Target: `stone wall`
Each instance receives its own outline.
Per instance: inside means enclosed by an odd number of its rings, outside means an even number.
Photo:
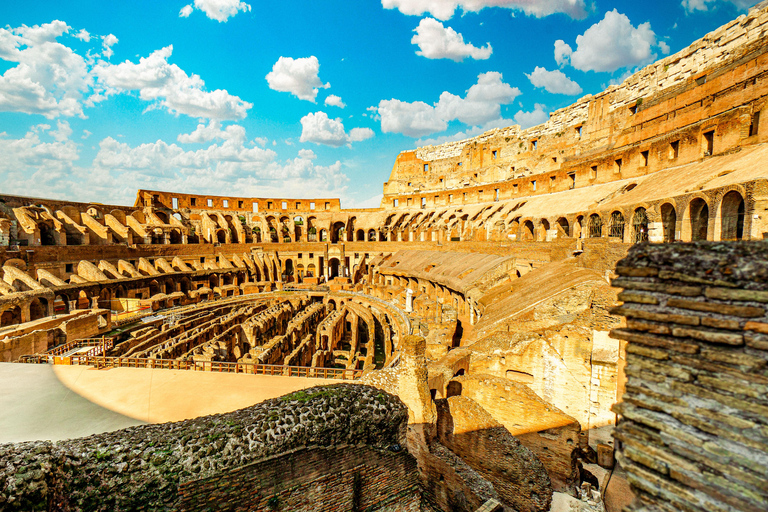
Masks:
[[[700,242],[691,244],[637,245],[618,265],[614,285],[625,289],[618,297],[625,303],[613,311],[626,317],[627,328],[612,330],[612,336],[627,341],[626,391],[622,402],[614,409],[622,416],[614,436],[621,442],[618,457],[639,500],[635,510],[652,511],[763,511],[768,509],[768,375],[766,369],[768,361],[768,246],[764,242],[714,243]]]
[[[231,413],[208,416],[175,423],[135,427],[73,440],[8,444],[0,447],[0,509],[6,511],[55,510],[111,511],[116,510],[282,510],[375,510],[394,500],[406,509],[419,501],[414,459],[403,449],[408,410],[397,398],[369,386],[341,384],[332,386],[311,388]],[[315,496],[319,501],[308,503],[307,498]]]

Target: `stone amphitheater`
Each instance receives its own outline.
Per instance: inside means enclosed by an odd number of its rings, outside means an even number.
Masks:
[[[768,250],[768,114],[768,6],[761,6],[604,91],[551,114],[548,122],[526,130],[513,126],[459,141],[398,154],[378,209],[342,209],[339,199],[220,197],[139,189],[133,207],[0,195],[0,360],[7,363],[188,372],[200,378],[215,372],[239,373],[241,378],[337,379],[343,383],[300,390],[234,411],[106,432],[94,428],[90,437],[51,442],[43,438],[0,445],[0,510],[225,510],[692,511],[763,511],[768,509]]]

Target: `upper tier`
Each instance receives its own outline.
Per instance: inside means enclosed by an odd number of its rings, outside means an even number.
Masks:
[[[768,3],[764,2],[742,16],[699,39],[683,50],[646,67],[627,78],[622,84],[612,86],[597,95],[587,95],[568,107],[553,112],[544,124],[524,130],[517,126],[491,130],[473,138],[407,151],[398,155],[388,182],[384,184],[383,208],[414,208],[477,203],[548,193],[645,175],[667,168],[692,162],[707,156],[768,140],[768,116],[760,116],[767,90],[765,77],[768,70],[768,37],[764,36],[768,23]]]

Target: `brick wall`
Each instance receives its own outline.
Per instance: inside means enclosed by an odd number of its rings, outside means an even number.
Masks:
[[[768,245],[763,242],[699,243],[688,244],[640,245],[633,247],[626,258],[618,263],[614,285],[625,290],[618,296],[625,303],[613,311],[626,317],[628,327],[612,331],[612,336],[627,341],[627,383],[623,401],[614,409],[622,416],[614,435],[620,443],[618,457],[639,500],[634,510],[655,511],[732,511],[763,511],[768,509],[768,362]]]
[[[180,500],[177,510],[188,511],[211,511],[211,502],[216,503],[216,510],[269,510],[327,512],[337,511],[374,510],[396,503],[399,510],[408,510],[411,505],[419,509],[421,498],[415,459],[406,453],[375,449],[364,445],[338,445],[334,447],[309,447],[224,472],[208,478],[183,483],[179,487]]]

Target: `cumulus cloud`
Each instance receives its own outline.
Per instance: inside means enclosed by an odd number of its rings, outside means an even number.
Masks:
[[[533,111],[529,112],[526,112],[522,110],[518,111],[514,116],[515,122],[520,125],[522,129],[524,129],[544,123],[549,119],[549,114],[544,110],[546,106],[536,103]]]
[[[179,17],[183,17],[185,18],[190,16],[194,9],[192,5],[188,4],[189,5],[186,5],[181,9],[179,13]]]
[[[330,88],[330,83],[323,84],[318,75],[320,65],[318,59],[314,56],[295,59],[281,56],[274,65],[272,71],[266,75],[266,79],[271,89],[282,92],[289,92],[300,99],[315,102],[319,88]]]
[[[339,147],[345,144],[362,141],[374,136],[374,132],[368,128],[353,128],[348,135],[340,118],[330,119],[325,112],[320,111],[313,113],[309,113],[301,119],[302,131],[300,142],[311,142],[320,145],[326,145],[334,147]]]
[[[681,4],[688,14],[692,13],[695,11],[708,11],[711,6],[715,6],[724,3],[729,3],[735,6],[736,8],[744,11],[757,4],[761,0],[682,0]]]
[[[147,57],[142,57],[137,65],[128,61],[115,65],[101,62],[94,69],[94,74],[98,79],[98,83],[105,88],[101,92],[104,96],[129,91],[138,91],[142,100],[155,102],[154,107],[162,106],[172,113],[178,113],[198,118],[225,120],[242,119],[253,105],[221,89],[210,92],[206,91],[204,81],[197,75],[189,75],[176,65],[167,63],[174,49],[171,45],[154,52]]]
[[[234,141],[238,143],[245,141],[245,128],[239,125],[230,125],[222,130],[220,121],[215,120],[211,120],[208,125],[200,123],[194,131],[188,134],[179,134],[176,139],[182,143],[202,143],[214,140]],[[260,145],[264,147],[265,143]]]
[[[234,16],[239,12],[247,12],[251,11],[251,6],[247,3],[236,0],[194,0],[194,8],[203,11],[208,18],[221,22],[226,22],[229,18]],[[180,17],[189,17],[193,11],[193,4],[187,4],[179,12]]]
[[[91,86],[92,80],[85,60],[68,47],[58,42],[57,38],[70,31],[70,27],[63,21],[56,20],[50,23],[30,27],[23,25],[17,28],[0,28],[0,59],[17,63],[0,76],[0,111],[11,111],[42,115],[48,118],[54,118],[60,116],[83,116],[82,98]]]
[[[614,71],[621,68],[637,66],[653,61],[657,56],[651,48],[658,47],[669,47],[657,45],[656,36],[649,22],[634,27],[627,16],[615,10],[607,12],[602,20],[593,25],[576,38],[577,47],[575,51],[568,44],[561,40],[555,42],[555,58],[559,65],[563,65],[568,62],[575,68],[584,71]]]
[[[555,94],[576,95],[583,93],[582,88],[574,81],[570,79],[562,72],[558,70],[549,71],[542,67],[537,66],[531,74],[526,74],[532,84],[537,88],[544,88],[547,92]]]
[[[411,43],[418,45],[419,49],[416,53],[429,59],[450,59],[457,62],[469,57],[476,60],[484,60],[489,58],[492,53],[492,48],[489,42],[482,48],[476,47],[469,43],[465,43],[462,35],[449,27],[445,27],[442,23],[432,18],[425,18],[420,21],[419,26],[415,29],[416,35],[411,39]]]
[[[108,59],[113,55],[113,51],[111,47],[118,42],[117,37],[112,34],[107,35],[102,37],[103,56]]]
[[[477,12],[487,7],[496,7],[508,9],[514,11],[521,11],[527,15],[538,17],[543,17],[557,13],[562,13],[576,19],[582,19],[586,17],[587,11],[584,0],[382,0],[382,6],[387,9],[397,9],[402,13],[408,15],[421,15],[429,13],[436,18],[444,21],[450,19],[458,8],[465,12]]]
[[[89,33],[89,32],[84,29],[81,29],[78,33],[74,35],[74,37],[82,41],[86,42],[90,42],[91,37]]]
[[[478,75],[478,82],[470,88],[464,98],[445,91],[441,94],[437,103],[430,105],[420,101],[409,103],[394,99],[380,101],[377,111],[381,119],[381,130],[386,133],[399,133],[412,137],[420,137],[445,130],[449,122],[455,120],[473,126],[485,125],[501,118],[501,105],[512,103],[521,93],[518,89],[503,82],[501,72],[488,72]]]
[[[335,106],[343,109],[347,106],[346,105],[339,96],[338,96],[331,94],[325,99],[324,104],[330,106]]]

